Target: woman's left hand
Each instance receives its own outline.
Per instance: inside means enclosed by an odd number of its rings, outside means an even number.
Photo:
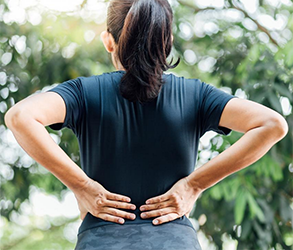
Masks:
[[[145,219],[154,217],[158,217],[153,220],[153,224],[157,225],[174,220],[181,217],[185,215],[189,216],[189,214],[193,208],[195,202],[198,198],[202,191],[203,190],[197,190],[191,186],[186,177],[184,177],[174,184],[171,189],[164,194],[153,198],[148,199],[146,202],[147,205],[143,205],[140,207],[140,211],[145,211],[141,214],[141,218]]]

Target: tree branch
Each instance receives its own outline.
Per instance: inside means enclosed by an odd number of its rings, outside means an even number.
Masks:
[[[245,10],[237,6],[236,6],[232,3],[233,8],[231,9],[236,9],[244,14],[246,18],[248,18],[256,24],[259,30],[260,30],[267,34],[272,43],[279,47],[279,45],[277,41],[272,37],[269,30],[263,26],[256,20],[249,15]],[[215,10],[215,8],[211,7],[206,7],[208,8],[201,9],[194,5],[186,2],[182,0],[177,0],[178,3],[182,5],[192,9],[196,12],[202,11],[204,10],[211,9]]]
[[[272,37],[268,29],[261,25],[258,21],[253,18],[243,9],[237,6],[236,7],[233,3],[233,7],[238,10],[242,12],[245,16],[246,17],[253,21],[257,26],[260,30],[267,34],[270,39],[275,45],[279,47],[279,45],[277,41]]]
[[[178,3],[182,5],[190,8],[194,10],[194,12],[197,12],[207,10],[215,10],[215,8],[211,7],[207,7],[203,9],[199,8],[198,7],[194,5],[181,0],[177,0]]]
[[[81,10],[83,7],[84,9],[85,4],[86,6],[87,0],[83,0],[83,1],[80,5]]]

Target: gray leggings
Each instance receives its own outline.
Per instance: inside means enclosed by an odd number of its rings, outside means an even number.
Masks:
[[[76,244],[75,250],[123,250],[121,249],[130,250],[147,250],[145,249],[154,250],[201,250],[201,248],[197,238],[197,234],[195,229],[189,226],[175,223],[169,224],[163,224],[155,226],[150,223],[139,223],[141,224],[109,225],[105,225],[86,230],[78,235],[77,246]]]

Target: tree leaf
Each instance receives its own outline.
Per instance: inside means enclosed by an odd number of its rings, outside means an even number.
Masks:
[[[247,199],[249,206],[252,219],[255,215],[256,215],[259,220],[264,223],[265,221],[265,217],[263,212],[252,195],[251,193],[247,192]]]
[[[286,61],[285,61],[287,66],[290,67],[292,67],[293,65],[293,50],[291,49],[289,50],[288,51],[288,52],[286,56]]]
[[[247,198],[246,194],[247,192],[242,189],[239,189],[238,193],[237,191],[237,196],[235,201],[234,216],[236,225],[237,224],[241,224],[241,223],[243,219],[246,206],[247,202]]]
[[[275,95],[272,91],[268,91],[267,96],[268,99],[272,106],[277,112],[282,113],[282,107],[280,101],[276,95],[276,93]]]
[[[280,95],[287,97],[289,100],[293,101],[293,94],[289,91],[290,90],[283,85],[274,83],[276,84],[273,85],[273,87],[276,91],[280,93]]]
[[[252,225],[251,220],[244,220],[242,226],[242,231],[241,236],[240,238],[244,240],[248,238],[249,234],[250,234]]]
[[[220,200],[222,197],[222,195],[219,185],[217,185],[213,186],[210,190],[210,193],[211,197],[215,199],[216,200]]]

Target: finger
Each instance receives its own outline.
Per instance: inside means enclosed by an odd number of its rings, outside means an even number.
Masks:
[[[99,213],[98,217],[104,220],[120,224],[124,224],[125,220],[122,218],[118,217],[105,213]]]
[[[172,201],[168,200],[163,202],[147,205],[143,205],[140,207],[140,211],[145,211],[154,210],[170,206],[171,202]]]
[[[108,207],[104,207],[103,212],[105,212],[109,214],[114,215],[114,216],[128,219],[133,220],[136,218],[136,215],[132,213],[130,213],[117,209]]]
[[[158,203],[169,199],[169,196],[165,194],[162,195],[148,199],[146,202],[146,204],[149,204]]]
[[[164,215],[155,219],[152,221],[154,225],[159,225],[167,222],[172,221],[180,217],[179,216],[177,213],[170,213],[165,215]]]
[[[126,209],[135,210],[136,208],[137,207],[133,204],[124,202],[119,202],[110,200],[106,200],[105,202],[105,206],[116,208]]]
[[[110,200],[121,201],[130,202],[131,200],[129,197],[118,194],[112,193],[109,192],[106,196],[106,198]]]
[[[169,207],[167,208],[160,209],[158,210],[154,210],[149,212],[145,212],[140,215],[143,219],[154,217],[157,217],[174,212],[174,208]]]

